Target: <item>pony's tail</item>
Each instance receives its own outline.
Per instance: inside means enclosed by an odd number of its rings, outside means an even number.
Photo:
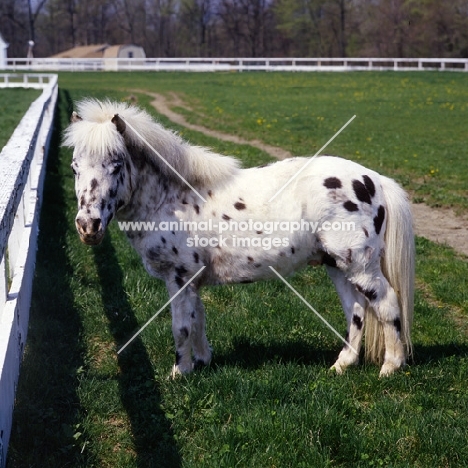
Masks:
[[[396,182],[381,175],[381,181],[386,207],[385,251],[381,264],[381,268],[384,275],[397,295],[400,308],[401,331],[400,336],[407,358],[412,355],[411,329],[413,316],[414,300],[415,248],[411,207],[406,193]],[[371,307],[366,312],[366,324],[365,351],[366,359],[380,364],[383,360],[385,347],[382,326]]]

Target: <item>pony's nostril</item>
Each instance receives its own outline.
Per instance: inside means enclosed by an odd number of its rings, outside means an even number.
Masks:
[[[88,220],[87,220],[83,218],[77,218],[76,221],[77,226],[80,231],[85,234],[90,235],[95,234],[101,230],[102,228],[102,223],[100,218],[92,218]]]
[[[95,219],[92,219],[92,229],[93,233],[96,233],[101,230],[102,225],[101,223],[101,219],[99,218]]]
[[[76,220],[76,224],[79,230],[83,232],[86,232],[87,227],[87,223],[85,219],[81,218],[77,218]]]

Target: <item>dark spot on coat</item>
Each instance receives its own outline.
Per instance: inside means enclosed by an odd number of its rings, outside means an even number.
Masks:
[[[359,201],[371,204],[371,198],[368,190],[364,184],[361,181],[357,180],[353,180],[352,184],[353,188],[354,191]]]
[[[213,195],[212,190],[208,190],[207,194],[208,194],[209,197],[212,197]]]
[[[163,244],[166,244],[166,239],[162,236],[161,235],[161,240]]]
[[[362,318],[357,315],[353,315],[352,321],[354,325],[355,325],[358,330],[361,330],[363,325]]]
[[[229,220],[232,218],[228,216],[229,215],[223,214],[222,217],[223,220]]]
[[[256,234],[260,235],[263,234],[263,231],[256,231]]]
[[[171,248],[173,249],[172,250],[174,253],[175,254],[177,255],[178,254],[178,250],[175,246]]]
[[[100,210],[103,211],[105,207],[106,203],[106,200],[103,199],[101,202],[100,206]],[[109,207],[108,209],[110,209]]]
[[[183,327],[179,329],[180,336],[185,340],[187,339],[189,335],[189,331],[188,331],[187,327]]]
[[[352,249],[349,248],[347,254],[346,262],[349,264],[353,263],[352,262]]]
[[[177,350],[175,354],[175,359],[176,365],[179,365],[181,361],[182,357],[180,353]]]
[[[293,245],[291,248],[291,254],[295,254],[295,248]]]
[[[200,210],[199,205],[195,204],[194,207],[196,214],[199,214],[200,212]]]
[[[238,210],[242,210],[246,209],[246,207],[245,203],[240,202],[236,202],[234,205],[234,207]]]
[[[161,248],[158,246],[153,247],[149,248],[146,254],[149,260],[154,261],[159,261],[160,257],[160,249]]]
[[[182,204],[187,205],[188,203],[185,198],[184,200],[183,198],[182,203]]]
[[[371,197],[374,197],[375,193],[375,186],[372,180],[368,175],[365,175],[363,176],[364,184],[369,193]]]
[[[117,193],[117,188],[114,188],[109,191],[109,197],[112,199],[116,197]]]
[[[370,301],[372,301],[376,299],[377,298],[377,294],[375,290],[374,289],[368,290],[365,289],[358,285],[356,285],[357,290],[365,296]]]
[[[323,184],[326,188],[331,189],[337,189],[342,187],[342,183],[341,182],[338,178],[334,177],[330,177],[326,179],[325,180]]]
[[[197,252],[193,252],[193,255],[195,263],[199,263],[199,254]]]
[[[117,210],[121,208],[125,204],[124,199],[123,201],[122,199],[118,201],[116,207]]]
[[[249,263],[252,263],[254,261],[253,257],[249,256],[247,258]]]
[[[376,217],[374,217],[374,225],[376,233],[378,234],[382,231],[381,230],[385,217],[385,209],[381,204],[378,209],[378,212]]]
[[[175,281],[179,288],[182,288],[185,284],[184,280],[179,276],[175,276]]]
[[[364,227],[362,228],[364,233],[366,237],[369,237],[369,234],[366,228]]]
[[[91,184],[90,191],[92,192],[97,188],[98,184],[98,182],[96,178],[94,178],[91,180]]]
[[[86,203],[84,195],[81,195],[80,200],[80,208],[82,208],[85,204]]]
[[[326,252],[325,252],[322,258],[322,263],[328,266],[336,268],[337,266],[336,259]]]
[[[349,200],[343,204],[344,208],[350,212],[354,212],[359,210],[358,205],[353,202]]]
[[[396,318],[393,323],[395,328],[398,333],[401,333],[401,323],[400,318]]]
[[[175,267],[176,274],[181,277],[185,275],[187,273],[187,269],[182,265],[180,266]]]

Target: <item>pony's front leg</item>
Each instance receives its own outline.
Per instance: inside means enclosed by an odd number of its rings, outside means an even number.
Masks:
[[[167,284],[170,295],[175,298],[171,301],[172,324],[172,330],[174,338],[176,350],[176,357],[172,372],[172,377],[182,374],[190,373],[194,367],[194,363],[198,365],[210,363],[211,357],[211,350],[207,341],[205,333],[205,322],[203,306],[195,288],[191,285],[178,294],[179,290],[179,285]],[[194,355],[192,359],[192,348]]]
[[[192,312],[192,328],[193,340],[192,342],[194,363],[196,367],[206,366],[210,363],[212,355],[212,350],[207,340],[205,326],[205,312],[203,304],[198,294],[196,297],[196,305]]]

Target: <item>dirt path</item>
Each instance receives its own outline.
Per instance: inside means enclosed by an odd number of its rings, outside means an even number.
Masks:
[[[468,256],[468,217],[457,217],[451,209],[436,209],[423,204],[412,204],[416,234],[435,242],[447,244],[459,252]],[[264,143],[258,140],[246,140],[234,135],[221,132],[187,122],[184,116],[173,111],[171,107],[183,107],[193,111],[190,107],[185,104],[177,94],[171,93],[169,98],[160,94],[139,90],[134,92],[143,92],[153,98],[152,104],[157,111],[179,125],[205,134],[221,140],[241,144],[246,144],[261,149],[277,159],[283,159],[293,156],[288,151]]]

